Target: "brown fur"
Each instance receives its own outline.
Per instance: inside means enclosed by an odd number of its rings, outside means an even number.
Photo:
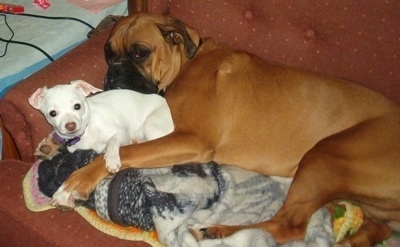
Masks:
[[[178,35],[168,40],[161,35],[159,24],[174,30],[171,19],[146,13],[122,19],[115,27],[110,39],[111,49],[121,56],[134,44],[140,44],[152,50],[152,55],[144,62],[136,66],[142,74],[161,89],[166,88],[165,96],[170,106],[175,125],[175,132],[160,139],[121,148],[122,169],[129,167],[159,167],[190,162],[207,162],[212,160],[222,164],[230,164],[268,175],[294,177],[287,199],[282,208],[271,220],[250,226],[215,226],[207,229],[208,236],[223,237],[245,228],[264,228],[280,243],[304,237],[308,220],[314,212],[328,202],[340,199],[349,201],[361,206],[367,218],[359,232],[340,243],[352,246],[369,246],[389,237],[390,230],[383,221],[400,220],[400,107],[375,92],[352,83],[270,63],[246,52],[233,50],[210,39],[201,40],[195,29],[185,26],[191,41],[181,30],[177,30]],[[98,181],[108,174],[101,156],[86,167],[74,173],[65,183],[67,191],[73,191],[82,198],[86,198]],[[193,58],[189,58],[184,53],[189,41],[199,47]]]

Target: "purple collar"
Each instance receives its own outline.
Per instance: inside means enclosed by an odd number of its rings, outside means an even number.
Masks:
[[[53,136],[55,140],[64,145],[71,146],[75,144],[80,141],[81,137],[83,136],[84,132],[81,134],[70,139],[65,139],[59,135],[55,132],[54,132]]]

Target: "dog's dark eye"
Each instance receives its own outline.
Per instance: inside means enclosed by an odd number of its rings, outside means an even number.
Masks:
[[[75,110],[80,110],[81,109],[81,105],[79,104],[75,104],[74,107]]]
[[[55,117],[57,114],[55,110],[53,110],[49,112],[49,114],[51,117]]]
[[[133,60],[137,62],[142,62],[148,58],[151,52],[147,47],[140,45],[134,45],[131,50],[129,54],[129,57]]]

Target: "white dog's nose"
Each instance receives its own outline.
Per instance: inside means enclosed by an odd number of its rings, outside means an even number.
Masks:
[[[69,131],[74,131],[76,128],[76,123],[74,122],[68,122],[67,124],[66,122],[65,128]]]

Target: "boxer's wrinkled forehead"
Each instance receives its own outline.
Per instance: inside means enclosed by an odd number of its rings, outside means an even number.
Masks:
[[[157,46],[159,41],[163,41],[173,45],[183,45],[185,56],[191,58],[194,56],[200,43],[200,36],[196,30],[187,26],[181,21],[175,18],[146,13],[140,13],[119,20],[114,27],[105,48],[106,56],[111,57],[115,56],[115,54],[132,53],[133,50],[138,52],[137,56],[147,55],[152,50],[152,46]],[[143,49],[146,45],[147,49]]]
[[[139,18],[143,15],[138,14],[138,15],[129,16],[121,19],[116,23],[111,33],[109,38],[104,47],[105,56],[108,64],[112,64],[116,61],[126,59],[131,59],[137,62],[142,62],[151,52],[156,36],[153,34],[159,32],[154,23],[158,21],[159,18],[153,18],[153,15],[146,16],[146,18]]]
[[[141,77],[146,82],[142,85],[153,84],[160,90],[170,84],[179,72],[181,67],[185,62],[194,57],[198,49],[200,42],[200,35],[196,30],[186,25],[178,19],[170,17],[149,13],[139,13],[134,15],[119,19],[113,29],[107,42],[104,47],[105,56],[109,69],[106,78],[106,85],[113,84],[110,88],[123,86],[130,83],[133,77]]]

